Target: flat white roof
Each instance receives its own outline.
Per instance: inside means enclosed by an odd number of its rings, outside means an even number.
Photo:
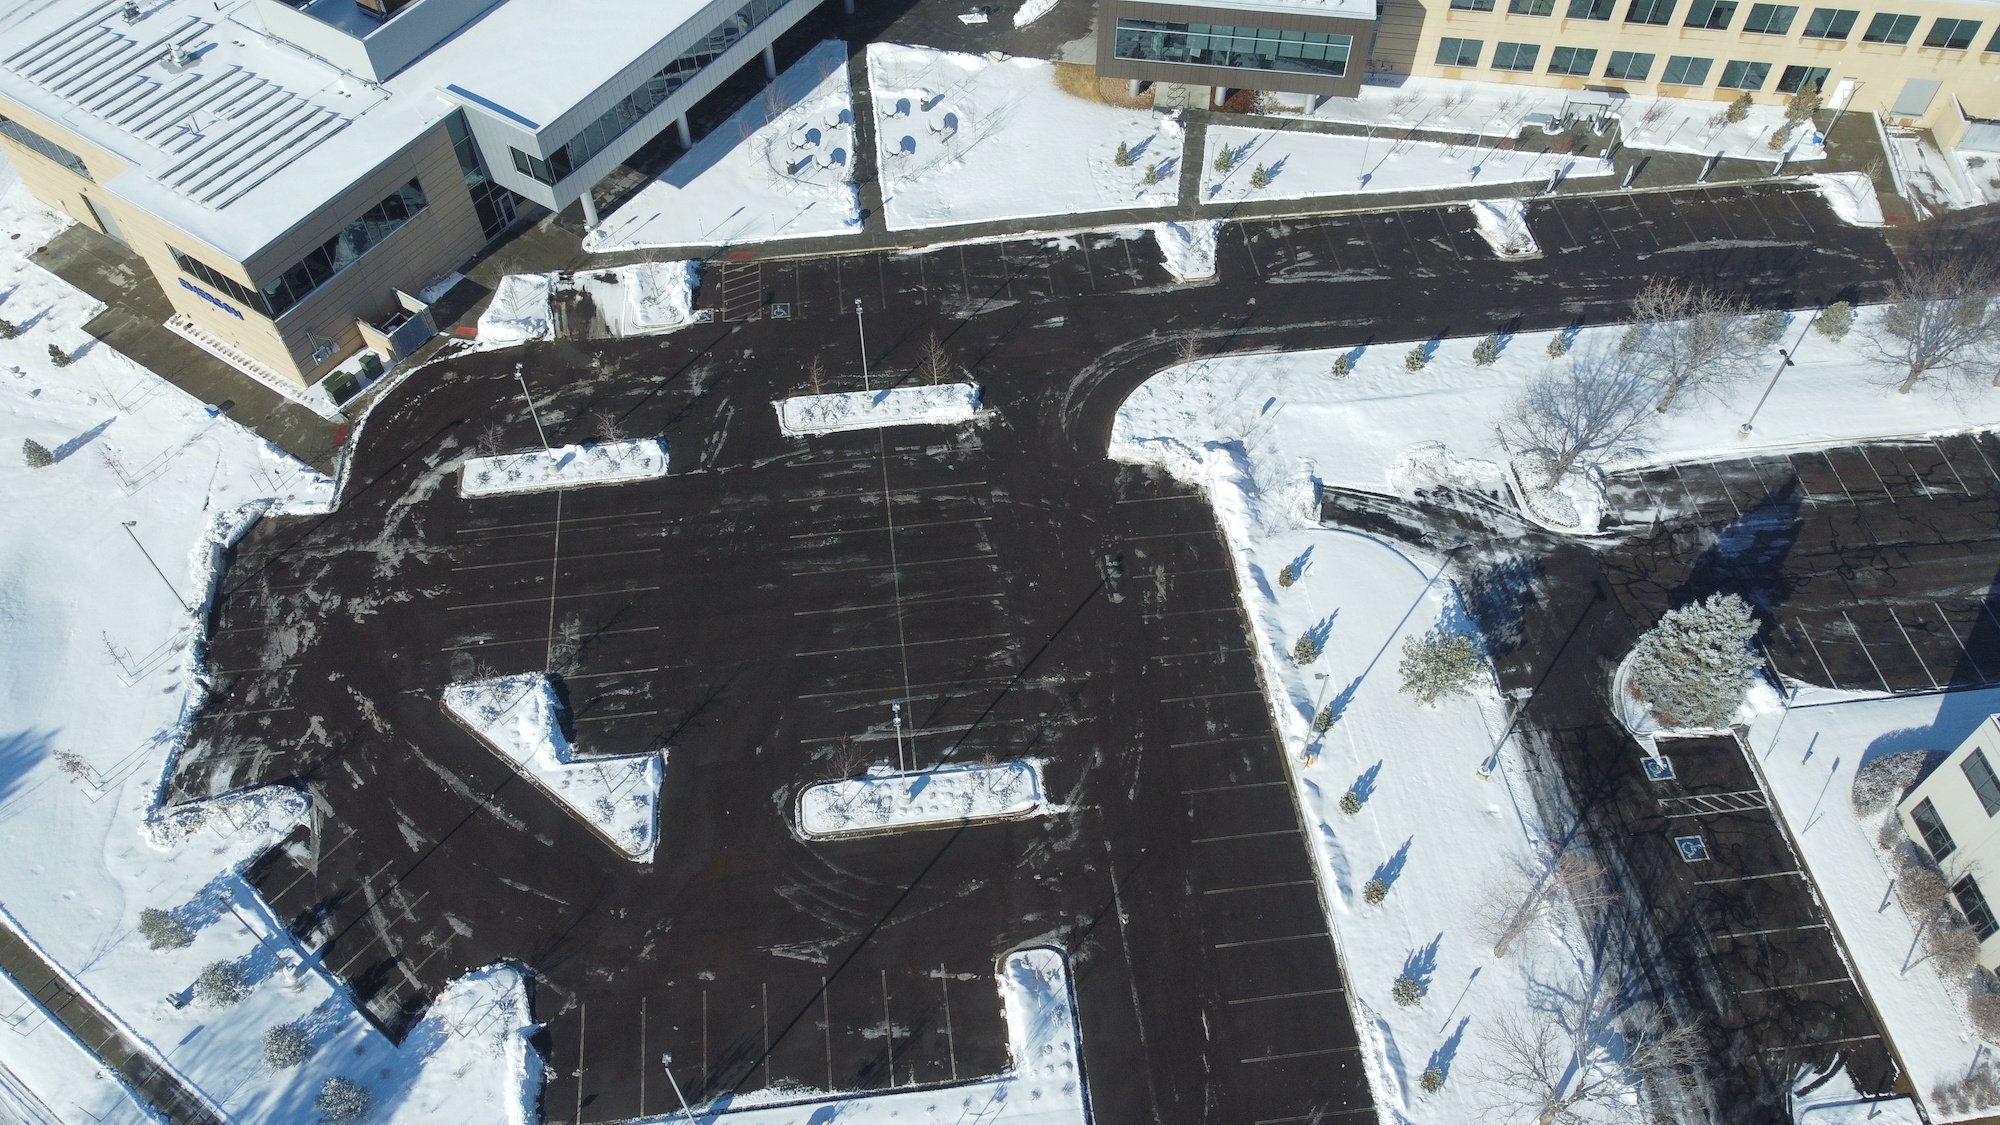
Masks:
[[[239,261],[252,255],[311,215],[456,108],[451,86],[534,127],[545,126],[640,57],[706,6],[697,0],[504,0],[382,85],[354,76],[265,31],[250,0],[148,0],[136,21],[126,22],[121,0],[54,0],[41,6],[13,2],[0,17],[0,91],[133,165],[106,187]],[[176,46],[189,56],[183,66],[168,57]]]

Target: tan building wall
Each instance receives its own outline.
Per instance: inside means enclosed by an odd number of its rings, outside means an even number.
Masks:
[[[129,169],[125,162],[84,142],[59,125],[0,98],[0,113],[75,153],[89,169],[94,183],[33,151],[0,137],[0,148],[21,173],[24,184],[40,200],[92,228],[119,238],[147,262],[173,307],[203,329],[280,374],[309,385],[365,345],[355,320],[385,317],[397,309],[392,288],[411,289],[463,262],[484,245],[485,239],[443,123],[388,159],[325,207],[242,263],[200,239],[128,204],[103,185]],[[275,321],[224,292],[182,272],[171,253],[175,248],[253,290],[279,275],[414,176],[421,182],[427,207]],[[240,320],[182,286],[183,279],[243,312]],[[315,364],[314,351],[331,343],[330,357]]]
[[[1800,3],[1785,34],[1770,35],[1743,31],[1753,5],[1748,0],[1738,3],[1725,31],[1684,27],[1694,0],[1676,0],[1668,26],[1625,23],[1634,0],[1613,0],[1609,21],[1569,18],[1570,0],[1554,0],[1552,15],[1538,16],[1510,12],[1510,0],[1494,0],[1494,11],[1453,10],[1445,0],[1386,0],[1374,54],[1379,72],[1573,89],[1616,90],[1631,94],[1732,100],[1742,92],[1717,86],[1727,63],[1734,60],[1770,63],[1770,73],[1753,97],[1759,103],[1781,104],[1787,95],[1776,88],[1787,66],[1827,67],[1826,93],[1832,94],[1843,78],[1858,82],[1848,109],[1878,113],[1887,120],[1938,129],[1940,142],[1952,144],[1963,131],[1954,96],[1976,117],[2000,117],[2000,55],[1984,50],[2000,28],[2000,8],[1990,4],[1920,0],[1837,8],[1858,13],[1845,40],[1824,40],[1803,35],[1818,4]],[[1909,42],[1900,46],[1862,42],[1873,16],[1882,12],[1919,17]],[[1979,22],[1969,49],[1955,50],[1921,46],[1939,16]],[[1915,118],[1894,118],[1890,112],[1911,78],[1938,80],[1943,84],[1924,112]],[[1655,56],[1645,81],[1619,81],[1604,76],[1612,51],[1647,52]],[[1675,55],[1713,59],[1704,83],[1672,86],[1659,81],[1670,57]],[[1539,45],[1535,68],[1528,72],[1493,69],[1494,48],[1502,42]],[[1476,68],[1438,65],[1439,42],[1447,37],[1480,40],[1483,45]],[[1597,50],[1588,76],[1567,76],[1548,73],[1557,46]]]

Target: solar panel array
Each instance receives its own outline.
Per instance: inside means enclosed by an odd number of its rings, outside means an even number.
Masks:
[[[158,182],[205,207],[222,210],[347,126],[351,120],[237,64],[206,66],[204,60],[214,50],[213,23],[198,16],[146,18],[127,24],[121,0],[108,0],[8,55],[2,65],[35,85],[163,153],[167,160],[151,173]],[[177,49],[188,61],[182,66],[170,62]]]

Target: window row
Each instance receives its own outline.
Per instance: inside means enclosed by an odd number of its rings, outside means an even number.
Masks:
[[[1773,65],[1748,59],[1727,61],[1716,84],[1721,88],[1753,91],[1764,89]],[[1657,58],[1656,54],[1626,51],[1612,51],[1601,74],[1606,79],[1641,82],[1649,78]],[[1662,84],[1697,86],[1706,85],[1715,60],[1689,56],[1670,56],[1659,78]],[[1542,47],[1536,43],[1496,42],[1490,66],[1495,70],[1524,72],[1536,69]],[[1547,74],[1587,77],[1593,73],[1598,50],[1558,46],[1552,49]],[[1435,60],[1439,66],[1477,67],[1484,50],[1484,40],[1447,37],[1441,39]],[[1830,71],[1824,67],[1788,66],[1781,74],[1776,89],[1784,94],[1823,88]]]
[[[170,251],[181,270],[269,317],[278,318],[403,225],[410,218],[425,209],[427,202],[418,180],[412,179],[269,283],[255,291],[171,246]]]
[[[1813,8],[1800,34],[1805,38],[1839,41],[1848,39],[1861,15],[1857,9]],[[1744,17],[1743,33],[1780,36],[1789,34],[1800,10],[1797,5],[1753,3]],[[1862,42],[1893,45],[1909,44],[1918,27],[1920,16],[1884,12],[1873,15],[1861,36]],[[1936,16],[1922,43],[1925,47],[1958,50],[1968,49],[1978,35],[1982,21]],[[1691,0],[1682,26],[1710,30],[1728,30],[1741,6],[1738,0]],[[1678,0],[1629,0],[1624,22],[1662,27],[1671,23]],[[1568,0],[1566,14],[1569,19],[1609,21],[1613,14],[1614,0]],[[1557,0],[1508,0],[1507,12],[1518,15],[1547,16],[1554,14]],[[1466,11],[1494,11],[1498,0],[1450,0],[1450,8]],[[2000,29],[1982,49],[2000,52]]]
[[[1120,18],[1115,27],[1114,56],[1131,60],[1294,72],[1336,77],[1345,75],[1352,47],[1351,35],[1208,24]]]
[[[56,163],[84,179],[95,182],[85,162],[74,152],[7,117],[0,115],[0,134]]]

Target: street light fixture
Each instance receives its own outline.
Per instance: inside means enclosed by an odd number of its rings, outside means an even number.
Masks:
[[[128,520],[121,523],[134,543],[176,600],[182,607],[184,611],[191,612],[193,608],[173,585],[144,546],[137,538],[134,530],[137,521]]]
[[[1787,368],[1795,365],[1795,355],[1806,335],[1823,310],[1816,308],[1790,349],[1779,348],[1778,353],[1781,361],[1768,384],[1748,417],[1739,427],[1739,434],[1747,438],[1753,431],[1754,420],[1774,389],[1779,379]]]
[[[525,379],[523,364],[517,363],[515,373],[540,439],[545,451],[551,450],[527,385]]]
[[[672,1073],[671,1067],[672,1057],[670,1052],[662,1055],[662,1064],[670,1083],[681,1105],[684,1118],[693,1123],[695,1119],[685,1097]]]
[[[857,332],[859,340],[862,371],[864,382],[864,392],[872,391],[869,380],[868,362],[866,353],[865,328],[863,321],[863,303],[857,297],[854,301],[854,309],[857,320]]]

